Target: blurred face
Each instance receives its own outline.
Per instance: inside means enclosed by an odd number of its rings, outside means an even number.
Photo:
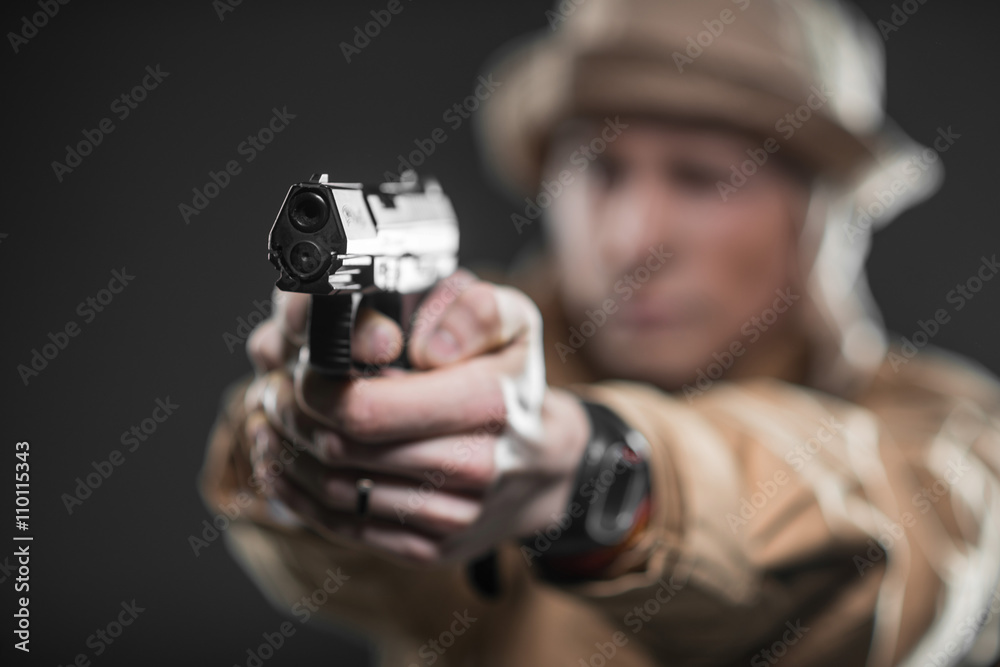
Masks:
[[[783,342],[794,338],[803,292],[797,245],[808,202],[808,187],[772,156],[738,188],[720,188],[720,184],[732,185],[732,167],[749,159],[747,151],[762,149],[763,141],[728,130],[622,118],[628,127],[616,136],[603,121],[573,124],[554,142],[546,164],[544,179],[551,183],[563,175],[563,189],[548,208],[548,225],[568,321],[587,337],[582,344],[568,332],[554,336],[582,354],[601,371],[615,377],[642,380],[672,390],[694,381],[701,371],[715,380],[721,368],[729,374],[758,365],[762,357],[792,353]]]

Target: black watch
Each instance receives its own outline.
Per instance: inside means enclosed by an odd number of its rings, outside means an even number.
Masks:
[[[544,555],[558,558],[616,546],[624,542],[634,525],[637,512],[650,491],[649,468],[649,444],[641,434],[627,425],[612,411],[603,405],[581,401],[589,417],[591,428],[591,435],[578,470],[565,521],[561,522],[559,534],[544,551]],[[525,540],[525,544],[535,548],[536,535]]]

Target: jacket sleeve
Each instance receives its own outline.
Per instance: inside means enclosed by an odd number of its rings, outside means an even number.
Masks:
[[[545,592],[544,599],[582,602],[664,665],[848,665],[937,664],[968,649],[982,627],[1000,637],[1000,594],[996,593],[1000,546],[1000,403],[993,383],[983,390],[992,403],[960,395],[969,381],[943,382],[939,373],[916,379],[910,372],[857,404],[775,380],[719,384],[691,401],[640,384],[615,382],[571,386],[580,396],[607,405],[646,437],[651,446],[652,510],[647,528],[627,551],[620,553],[601,579],[573,585],[550,584],[510,546],[503,575]],[[407,664],[405,651],[440,631],[436,624],[457,608],[485,618],[492,612],[469,588],[461,567],[424,571],[415,587],[412,571],[345,544],[334,544],[298,525],[282,521],[252,489],[242,407],[243,382],[228,393],[210,441],[200,481],[201,493],[213,513],[240,513],[225,534],[231,550],[265,593],[299,620],[326,614],[368,635],[377,635],[387,664]],[[477,634],[490,626],[485,621],[472,627]]]
[[[646,644],[654,654],[675,656],[679,664],[780,664],[895,665],[909,653],[924,660],[945,647],[956,622],[982,611],[996,583],[998,559],[982,551],[977,559],[963,558],[964,550],[982,548],[997,534],[997,508],[978,507],[980,527],[973,540],[954,520],[972,511],[953,495],[946,469],[936,474],[927,463],[941,431],[941,415],[926,415],[924,427],[888,429],[881,414],[798,386],[765,380],[718,385],[691,401],[641,385],[617,382],[572,387],[579,395],[608,405],[650,441],[653,509],[648,527],[638,542],[616,560],[603,578],[565,587],[600,607],[627,634]],[[996,471],[978,459],[967,443],[952,443],[951,456],[975,460],[976,482],[989,497],[997,491]],[[980,443],[988,441],[996,461],[996,420],[980,414]],[[946,482],[937,504],[923,498],[934,482]],[[906,422],[907,415],[893,415],[893,422]],[[954,622],[950,629],[942,620],[949,614]]]

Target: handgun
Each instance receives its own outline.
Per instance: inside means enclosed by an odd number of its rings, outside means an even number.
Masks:
[[[405,344],[416,308],[435,284],[455,271],[458,259],[459,225],[450,201],[436,180],[419,178],[412,172],[404,172],[400,181],[371,186],[355,183],[330,183],[327,174],[314,174],[309,181],[290,186],[268,236],[268,260],[281,272],[275,286],[283,291],[311,294],[308,328],[308,357],[311,367],[329,376],[343,378],[352,376],[351,339],[356,315],[360,307],[372,307],[395,320],[402,328]],[[408,367],[405,345],[393,366]]]

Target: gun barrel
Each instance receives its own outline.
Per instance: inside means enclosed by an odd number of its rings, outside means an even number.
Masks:
[[[449,200],[434,182],[393,183],[371,186],[328,182],[323,176],[317,180],[291,185],[269,235],[269,259],[281,273],[278,282],[279,289],[316,294],[329,294],[341,291],[419,291],[451,273],[456,268],[459,237],[457,218]]]
[[[309,337],[310,364],[322,372],[335,377],[348,377],[352,368],[350,348],[355,315],[363,301],[397,321],[406,335],[416,305],[435,283],[453,273],[457,266],[459,226],[449,199],[435,182],[413,179],[374,186],[346,183],[331,183],[324,175],[290,186],[268,237],[268,259],[280,272],[276,285],[279,289],[311,294]],[[405,366],[405,349],[395,365]]]

